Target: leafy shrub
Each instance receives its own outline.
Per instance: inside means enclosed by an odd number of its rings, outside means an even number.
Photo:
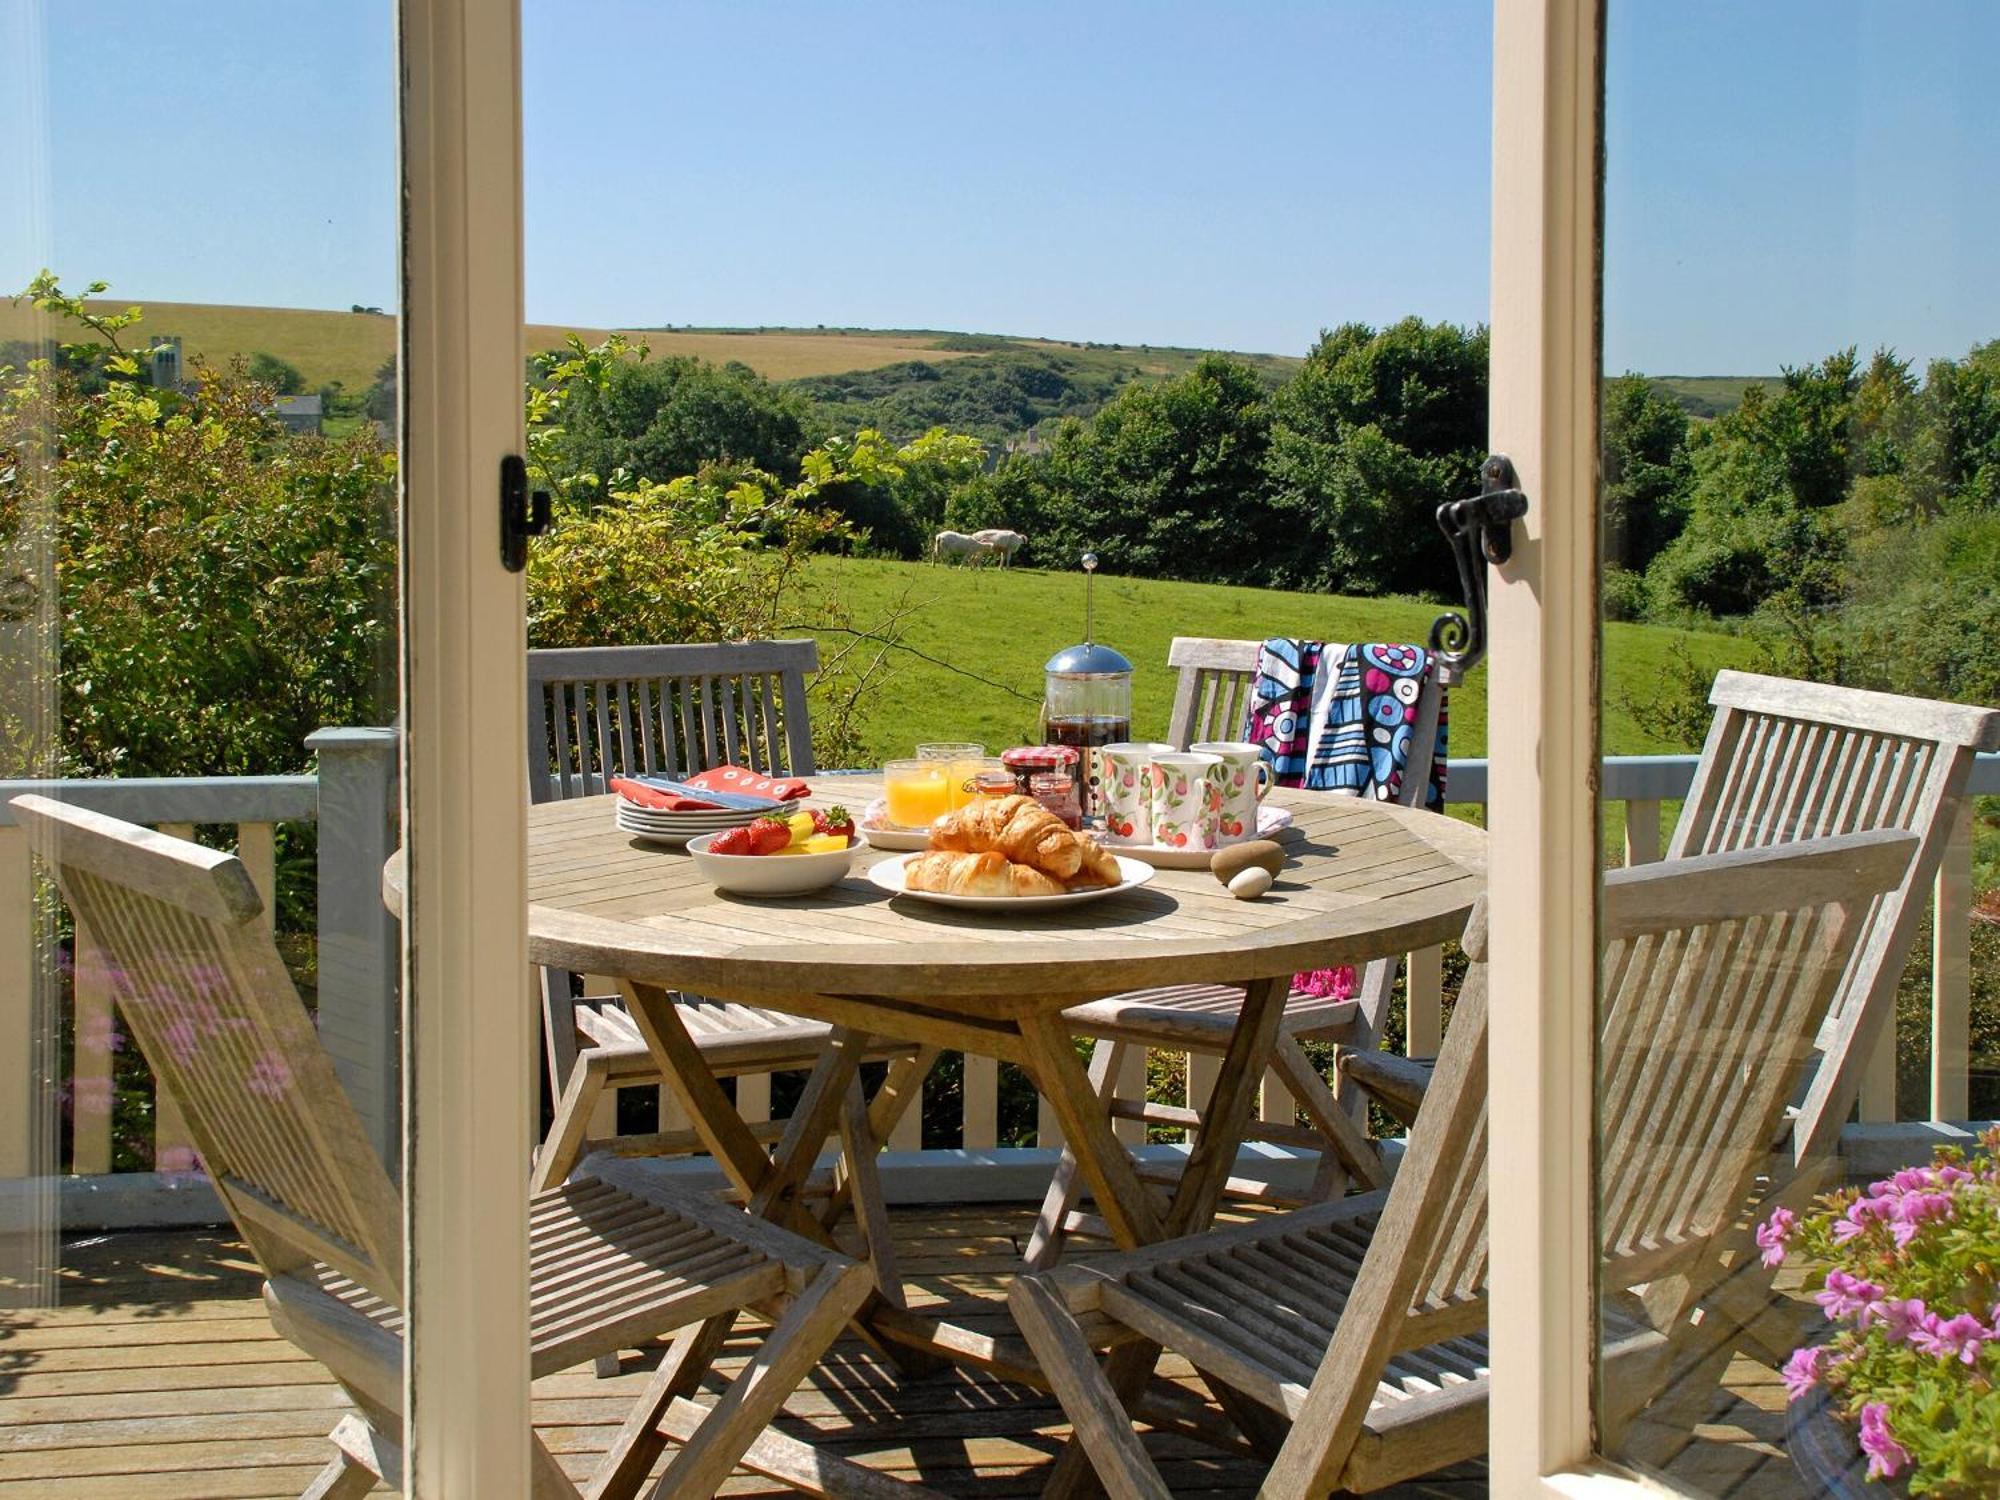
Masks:
[[[182,776],[297,772],[310,764],[303,738],[321,725],[384,722],[393,702],[395,617],[393,458],[369,433],[335,440],[287,434],[267,413],[274,393],[237,363],[222,371],[195,361],[191,389],[169,393],[139,383],[139,363],[119,342],[139,313],[92,317],[45,272],[24,295],[90,336],[67,347],[68,361],[33,360],[0,393],[0,511],[0,527],[19,514],[29,484],[43,484],[52,502],[62,618],[59,648],[62,767],[66,774]],[[102,381],[82,380],[77,365],[99,372]]]

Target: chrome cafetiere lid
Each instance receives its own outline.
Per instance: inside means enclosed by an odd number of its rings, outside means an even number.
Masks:
[[[1108,646],[1089,642],[1084,642],[1064,648],[1049,659],[1044,669],[1047,674],[1063,676],[1088,676],[1129,675],[1133,670],[1132,664],[1123,654]]]

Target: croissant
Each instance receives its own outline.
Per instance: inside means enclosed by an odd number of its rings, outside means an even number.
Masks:
[[[1076,890],[1115,886],[1122,882],[1123,876],[1116,859],[1087,834],[1079,837],[1081,860],[1079,871],[1066,882],[1069,889]]]
[[[929,842],[931,850],[976,853],[997,851],[1015,863],[1029,866],[1064,881],[1076,874],[1084,858],[1079,837],[1032,797],[1019,794],[1000,798],[980,798],[961,809],[938,818],[931,827]]]
[[[910,890],[960,895],[1011,897],[1062,894],[1065,888],[1059,881],[1027,865],[1010,862],[1001,852],[988,850],[983,852],[933,851],[914,856],[904,864],[904,887]]]

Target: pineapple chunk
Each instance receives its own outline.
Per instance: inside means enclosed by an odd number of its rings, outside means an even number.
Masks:
[[[795,845],[791,846],[804,852],[817,854],[845,850],[848,846],[848,839],[846,835],[838,834],[819,834],[806,839],[803,846]]]

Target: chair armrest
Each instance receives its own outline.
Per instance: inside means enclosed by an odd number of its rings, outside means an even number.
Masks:
[[[1410,1058],[1378,1050],[1361,1051],[1342,1048],[1338,1057],[1338,1069],[1343,1080],[1352,1083],[1373,1097],[1387,1112],[1407,1126],[1414,1124],[1434,1072],[1435,1060]]]

